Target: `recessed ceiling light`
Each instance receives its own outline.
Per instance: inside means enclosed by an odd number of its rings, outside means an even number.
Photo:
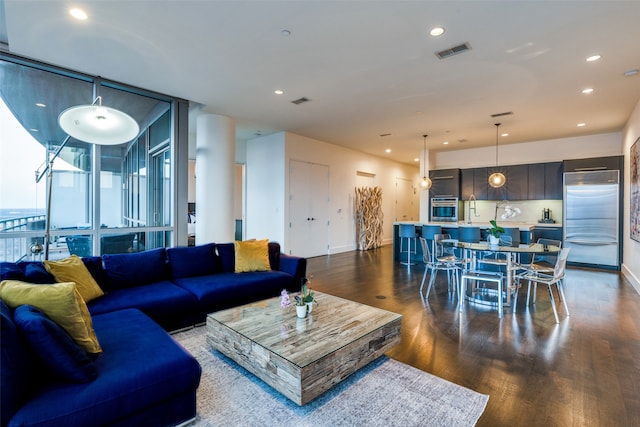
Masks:
[[[582,90],[582,93],[585,94],[589,94],[593,93],[594,89],[592,88],[586,88]]]
[[[436,27],[430,30],[430,35],[436,37],[442,35],[445,31],[446,30],[442,27]]]
[[[450,143],[448,141],[444,141],[443,144],[443,145],[447,145]]]
[[[577,127],[585,127],[586,125],[586,123],[582,122],[583,123],[579,123],[578,122]]]
[[[589,62],[597,61],[597,60],[601,59],[601,55],[595,54],[597,55],[593,55],[586,58],[586,61]]]
[[[501,137],[505,137],[509,136],[509,133],[503,133],[502,132]]]
[[[81,20],[85,20],[89,17],[88,16],[82,9],[77,8],[73,8],[69,10],[69,13],[76,19]]]
[[[391,153],[391,149],[389,148],[388,148],[384,151],[387,153]]]
[[[632,69],[627,71],[624,73],[624,76],[628,76],[626,77],[637,75],[640,71],[640,70],[636,69]]]
[[[421,160],[418,158],[414,158],[414,162],[418,162]]]
[[[279,89],[277,90],[276,90],[273,92],[277,95],[281,95],[284,94],[284,91]]]
[[[35,105],[38,107],[44,108],[45,106],[46,108],[46,104],[42,103],[36,103]]]

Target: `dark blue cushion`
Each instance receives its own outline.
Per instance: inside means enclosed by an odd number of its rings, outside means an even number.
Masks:
[[[275,242],[268,242],[268,253],[271,270],[280,270],[280,254],[281,252],[279,243]]]
[[[0,280],[19,280],[24,281],[25,279],[24,265],[22,265],[10,262],[0,262]]]
[[[208,244],[188,247],[177,247],[167,249],[167,256],[173,279],[174,278],[190,277],[214,274],[220,271],[220,266],[219,259],[215,251],[215,243]]]
[[[94,380],[97,376],[97,371],[95,366],[84,350],[69,336],[67,332],[36,308],[28,305],[21,305],[14,312],[14,321],[20,333],[31,349],[55,377],[64,381],[82,383]]]
[[[102,258],[98,256],[91,256],[89,257],[82,257],[83,262],[94,279],[103,290],[108,288],[108,280],[105,272],[102,265]]]
[[[17,425],[66,426],[125,425],[126,420],[151,407],[169,402],[174,397],[195,391],[198,386],[201,372],[198,362],[160,327],[138,310],[124,310],[93,317],[93,326],[103,349],[103,354],[95,362],[99,375],[93,382],[80,384],[62,383],[42,390],[33,396],[15,415],[12,421]]]
[[[224,243],[222,244],[216,244],[216,250],[220,260],[220,266],[222,272],[235,272],[235,252],[233,243]]]
[[[159,248],[142,252],[123,254],[107,254],[102,257],[104,267],[108,281],[108,289],[119,289],[133,287],[170,279],[165,257],[166,252],[164,248]]]
[[[294,276],[274,270],[266,271],[242,273],[221,273],[213,275],[188,278],[174,279],[175,283],[197,296],[200,305],[200,309],[205,312],[210,312],[215,310],[279,295],[283,288],[290,289],[294,287]]]
[[[0,425],[5,426],[26,400],[34,382],[33,372],[31,368],[31,356],[16,327],[11,309],[0,299],[0,335],[1,339],[0,354]]]
[[[41,284],[49,284],[56,283],[55,278],[48,272],[46,270],[43,263],[39,261],[30,261],[24,262],[25,274],[25,281],[30,283]]]
[[[113,290],[101,297],[91,301],[87,305],[92,316],[129,308],[137,308],[155,320],[172,317],[181,317],[196,310],[198,306],[197,299],[193,294],[169,281],[163,281],[143,286],[117,290]]]

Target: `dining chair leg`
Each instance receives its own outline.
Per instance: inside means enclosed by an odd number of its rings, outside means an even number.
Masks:
[[[429,269],[426,265],[425,268],[421,284],[419,292],[422,298],[422,292],[426,278],[427,273],[429,272]]]
[[[503,284],[502,286],[503,281],[501,279],[498,283],[498,301],[497,299],[498,305],[498,317],[501,319],[503,316],[503,301],[502,297],[503,291]]]
[[[431,289],[435,281],[437,274],[437,269],[436,271],[435,269],[431,271],[431,274],[427,290],[425,297],[425,299],[427,299],[429,295]]]
[[[530,299],[530,294],[532,281],[530,280],[528,280],[528,286],[527,295],[526,306],[529,307]]]
[[[565,310],[567,316],[570,316],[569,310],[567,304],[563,289],[563,285],[562,280],[560,280],[556,283],[557,289],[558,287],[558,292],[562,300]]]
[[[550,298],[551,304],[554,314],[556,322],[556,323],[560,323],[559,320],[555,303],[555,301],[550,283],[548,286],[548,291]]]

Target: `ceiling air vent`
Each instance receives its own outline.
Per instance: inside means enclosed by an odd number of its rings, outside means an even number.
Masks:
[[[303,97],[292,101],[290,101],[294,104],[299,105],[310,101],[311,100],[305,97]]]
[[[470,45],[466,42],[465,43],[455,46],[451,48],[436,52],[436,56],[440,59],[444,59],[449,57],[466,51],[470,49]]]
[[[491,117],[494,118],[504,116],[511,115],[514,113],[510,111],[508,112],[497,113],[491,114]]]

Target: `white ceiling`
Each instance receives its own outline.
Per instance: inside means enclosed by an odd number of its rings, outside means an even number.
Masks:
[[[640,68],[640,1],[212,1],[162,0],[112,1],[4,0],[8,43],[10,52],[203,104],[203,110],[236,118],[240,140],[284,130],[410,164],[420,153],[425,132],[430,150],[446,150],[495,145],[495,121],[502,121],[501,131],[510,133],[499,144],[620,131],[640,97],[640,75],[625,77],[625,71]],[[442,61],[433,53],[468,41],[472,49]],[[80,23],[69,16],[67,8],[80,5],[90,18]],[[446,28],[444,35],[434,39],[428,31],[438,24]],[[584,58],[601,53],[602,60],[588,64]],[[312,101],[296,106],[291,100],[307,97]],[[509,111],[514,114],[496,119],[489,115]],[[590,96],[580,93],[586,86],[595,88]],[[274,89],[283,89],[284,95],[274,95]]]

